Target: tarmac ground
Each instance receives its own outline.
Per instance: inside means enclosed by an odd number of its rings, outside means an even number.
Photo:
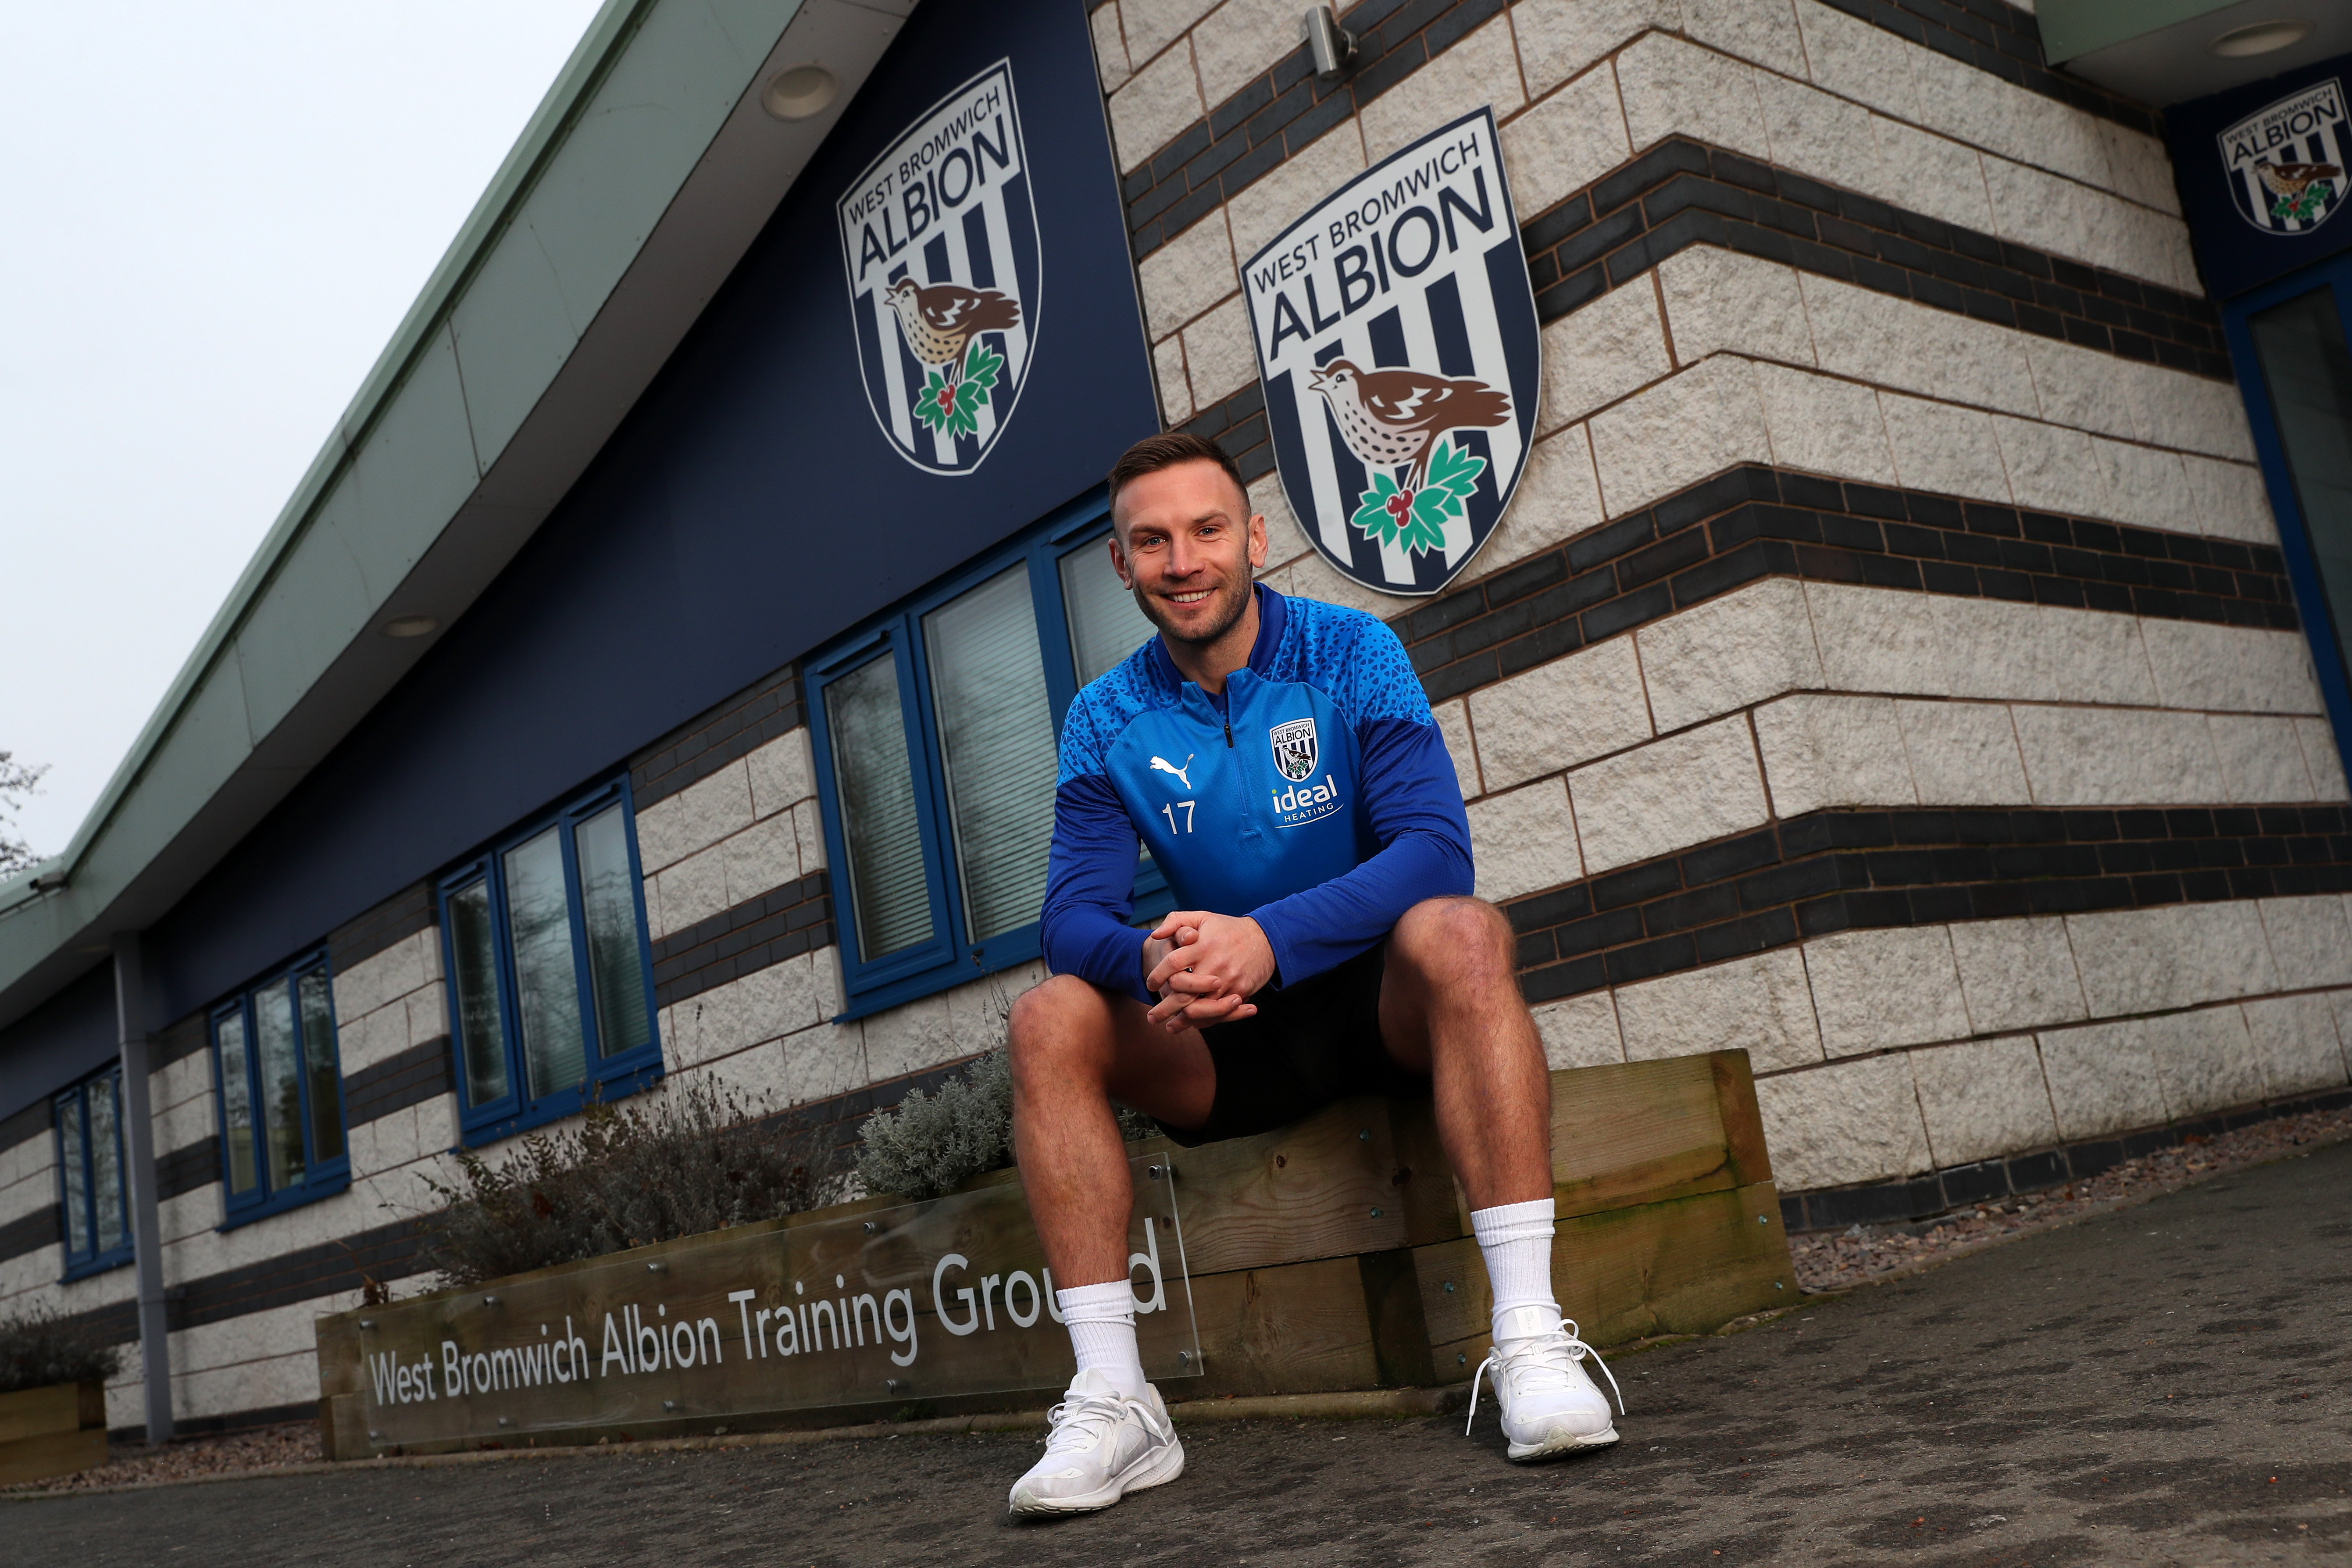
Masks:
[[[499,1463],[363,1469],[29,1499],[0,1514],[10,1562],[77,1564],[658,1563],[670,1565],[1246,1563],[1268,1564],[1913,1564],[1922,1568],[2352,1563],[2352,1142],[2252,1168],[1801,1309],[1759,1328],[1615,1358],[1630,1406],[1616,1448],[1536,1468],[1507,1464],[1489,1401],[1465,1439],[1459,1417],[1189,1426],[1185,1476],[1100,1514],[1036,1524],[1008,1520],[1004,1492],[1037,1452],[1034,1432],[917,1436],[739,1449],[519,1458]]]

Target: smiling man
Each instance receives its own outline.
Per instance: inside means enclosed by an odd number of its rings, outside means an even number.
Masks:
[[[1609,1405],[1580,1363],[1591,1353],[1561,1319],[1552,1292],[1549,1082],[1541,1044],[1514,978],[1512,932],[1498,910],[1475,899],[1468,829],[1454,768],[1418,679],[1394,634],[1371,616],[1255,585],[1267,539],[1230,458],[1200,437],[1169,433],[1136,444],[1111,468],[1112,563],[1160,634],[1077,695],[1065,723],[1043,942],[1054,977],[1020,997],[1010,1017],[1018,1163],[1078,1364],[1040,1460],[1010,1492],[1017,1514],[1093,1510],[1181,1474],[1183,1450],[1139,1359],[1128,1264],[1132,1187],[1113,1101],[1141,1109],[1186,1146],[1268,1131],[1357,1093],[1433,1094],[1440,1136],[1467,1197],[1495,1294],[1493,1376],[1511,1458],[1536,1459],[1616,1442]],[[1128,924],[1140,838],[1183,905],[1148,934]]]

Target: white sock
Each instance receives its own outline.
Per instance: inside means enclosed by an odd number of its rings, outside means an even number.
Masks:
[[[1498,1339],[1504,1313],[1513,1308],[1542,1307],[1557,1317],[1558,1308],[1551,1286],[1550,1250],[1554,1233],[1555,1200],[1548,1198],[1474,1210],[1471,1216],[1475,1236],[1481,1248],[1494,1292],[1493,1315]]]
[[[1128,1279],[1055,1291],[1056,1303],[1071,1334],[1078,1371],[1097,1370],[1127,1397],[1141,1400],[1147,1386],[1137,1342],[1133,1290]]]

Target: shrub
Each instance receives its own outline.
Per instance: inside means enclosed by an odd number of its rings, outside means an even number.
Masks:
[[[120,1347],[103,1342],[84,1324],[46,1307],[35,1307],[15,1317],[0,1321],[0,1394],[65,1383],[107,1382],[116,1375],[121,1366]]]
[[[735,1096],[698,1079],[621,1108],[592,1103],[580,1124],[555,1132],[526,1135],[518,1148],[498,1165],[471,1152],[456,1153],[457,1180],[448,1185],[426,1177],[427,1184],[448,1205],[437,1219],[431,1254],[446,1285],[461,1286],[741,1224],[799,1213],[837,1198],[842,1183],[841,1161],[802,1120],[759,1122]]]
[[[1008,1053],[1002,1047],[979,1057],[962,1077],[948,1079],[933,1095],[913,1090],[896,1107],[877,1110],[861,1125],[856,1173],[869,1192],[898,1194],[918,1200],[940,1194],[971,1177],[1013,1163],[1012,1131],[1012,1079]],[[1131,1142],[1155,1135],[1159,1127],[1139,1112],[1122,1108],[1117,1112],[1123,1137]]]

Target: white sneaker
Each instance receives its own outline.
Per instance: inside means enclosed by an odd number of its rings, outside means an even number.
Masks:
[[[1011,1489],[1008,1507],[1015,1514],[1055,1514],[1087,1511],[1108,1507],[1128,1492],[1172,1481],[1183,1472],[1184,1456],[1160,1394],[1147,1384],[1142,1400],[1125,1397],[1100,1373],[1087,1369],[1076,1375],[1062,1401],[1050,1413],[1045,1455]]]
[[[1519,1307],[1503,1313],[1493,1350],[1475,1374],[1470,1414],[1475,1421],[1478,1378],[1490,1368],[1510,1460],[1532,1460],[1579,1449],[1606,1447],[1618,1441],[1609,1402],[1580,1364],[1588,1356],[1616,1390],[1615,1381],[1593,1350],[1579,1339],[1575,1324],[1545,1307]]]

